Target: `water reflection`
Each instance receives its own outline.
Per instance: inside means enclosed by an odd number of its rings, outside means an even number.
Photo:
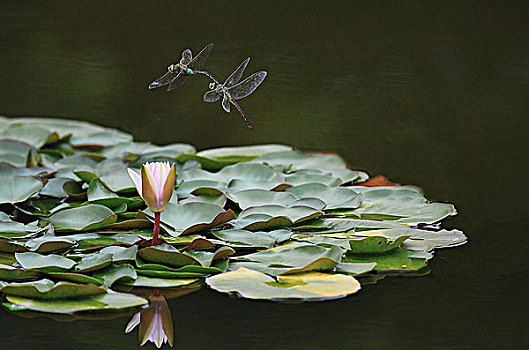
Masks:
[[[152,342],[159,348],[165,343],[169,343],[169,345],[173,346],[173,324],[170,310],[164,296],[160,293],[158,289],[154,289],[152,294],[148,298],[149,302],[149,306],[138,312],[132,317],[125,330],[125,333],[130,333],[135,327],[139,325],[139,341],[141,347],[148,341]]]

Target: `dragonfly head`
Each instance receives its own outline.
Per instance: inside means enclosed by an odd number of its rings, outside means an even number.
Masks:
[[[212,82],[209,84],[209,88],[210,90],[214,90],[215,89],[215,85],[217,85],[213,82]]]

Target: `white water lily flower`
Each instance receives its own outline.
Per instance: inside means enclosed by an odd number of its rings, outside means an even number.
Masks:
[[[162,212],[166,207],[173,193],[176,177],[176,169],[174,163],[172,166],[167,162],[154,162],[144,164],[141,169],[141,176],[135,171],[129,168],[128,172],[138,192],[149,208],[152,212],[157,213]]]

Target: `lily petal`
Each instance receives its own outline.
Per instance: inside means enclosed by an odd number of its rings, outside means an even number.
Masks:
[[[140,312],[137,312],[129,322],[125,330],[125,333],[129,333],[130,332],[139,324],[140,324],[140,320],[141,316],[140,317]]]
[[[145,202],[151,211],[156,212],[160,212],[162,211],[158,202],[158,198],[156,188],[156,182],[149,169],[146,165],[143,165],[141,170],[142,190],[142,197]]]
[[[127,168],[127,170],[131,179],[135,186],[139,194],[143,199],[142,192],[142,180],[140,175],[135,171],[129,168]]]
[[[175,164],[173,164],[169,171],[169,172],[165,180],[165,181],[161,195],[160,201],[160,203],[163,207],[163,211],[167,205],[167,204],[171,198],[173,192],[176,179],[176,171]]]

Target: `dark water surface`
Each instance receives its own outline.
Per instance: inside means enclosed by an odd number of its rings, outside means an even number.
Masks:
[[[200,149],[238,144],[283,143],[306,149],[338,151],[354,167],[363,168],[374,174],[384,174],[396,182],[423,186],[429,199],[454,202],[461,214],[445,223],[445,227],[462,228],[471,240],[465,247],[437,251],[431,264],[432,273],[424,278],[388,278],[345,299],[318,303],[290,305],[232,299],[207,289],[170,301],[175,327],[175,348],[198,349],[224,348],[333,349],[374,348],[527,348],[529,218],[527,214],[527,159],[529,107],[529,7],[527,1],[484,2],[456,1],[435,2],[413,1],[388,2],[358,1],[120,1],[60,2],[0,1],[0,114],[11,116],[53,116],[90,121],[133,133],[137,139],[159,143],[188,142]],[[255,128],[250,133],[235,111],[228,115],[218,105],[201,102],[208,83],[204,77],[189,78],[184,87],[170,93],[160,90],[148,91],[148,84],[163,73],[187,46],[195,52],[210,42],[216,43],[206,67],[222,80],[247,56],[252,56],[247,72],[265,69],[270,73],[260,89],[241,102]],[[42,318],[26,319],[4,312],[0,313],[1,348],[25,349],[72,348],[137,348],[137,332],[123,334],[127,319],[63,323]]]

